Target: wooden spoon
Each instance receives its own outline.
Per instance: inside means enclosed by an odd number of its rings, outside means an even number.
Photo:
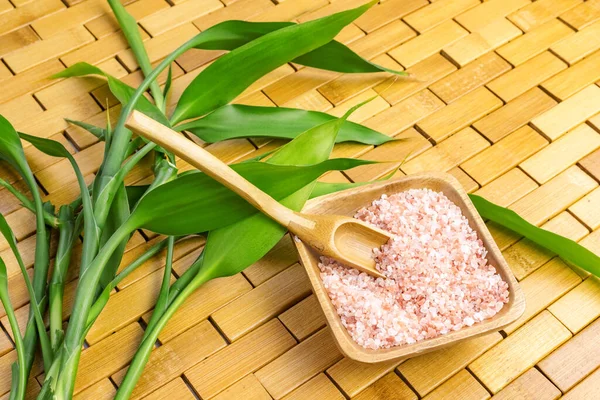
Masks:
[[[376,277],[386,278],[375,267],[373,249],[380,247],[389,241],[392,235],[385,231],[373,227],[359,220],[347,216],[331,215],[304,214],[287,208],[249,182],[220,160],[187,138],[137,111],[133,111],[125,125],[131,130],[177,155],[239,195],[260,211],[288,229],[305,243],[323,255],[334,258],[340,262]]]

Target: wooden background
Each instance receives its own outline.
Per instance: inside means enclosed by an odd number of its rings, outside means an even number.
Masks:
[[[408,159],[400,173],[434,170],[449,171],[469,190],[516,211],[531,222],[574,239],[600,255],[600,86],[600,1],[564,0],[437,0],[385,0],[341,32],[338,39],[368,59],[391,68],[409,70],[419,81],[395,81],[386,74],[354,76],[284,65],[257,82],[236,101],[247,104],[288,106],[319,110],[339,115],[359,101],[378,96],[351,118],[389,135],[411,139],[376,147],[346,143],[335,148],[335,156],[388,160]],[[526,315],[504,331],[401,363],[363,365],[344,359],[335,346],[288,237],[265,258],[237,276],[210,282],[190,298],[165,329],[135,393],[135,398],[162,399],[363,399],[515,399],[594,398],[600,385],[600,282],[530,242],[494,225],[489,226],[527,296]],[[104,0],[0,0],[0,112],[24,132],[61,141],[73,152],[89,181],[95,174],[104,148],[93,136],[64,122],[65,117],[103,125],[108,107],[113,120],[120,109],[100,79],[47,80],[48,76],[80,61],[92,63],[133,85],[140,83],[141,73]],[[128,2],[127,8],[138,20],[151,60],[155,63],[193,35],[225,19],[305,21],[361,4],[365,0],[139,0]],[[89,335],[82,356],[76,390],[78,400],[111,398],[139,341],[158,291],[164,260],[157,257],[121,283]],[[27,146],[26,152],[45,197],[58,205],[69,201],[79,192],[68,162],[49,157]],[[28,268],[33,267],[34,217],[2,189],[0,208],[17,234]],[[220,52],[192,51],[174,63],[172,106],[186,85]],[[207,147],[228,163],[255,156],[279,144],[263,140],[236,140]],[[0,397],[9,391],[10,365],[16,357],[4,311],[0,308]],[[0,254],[9,264],[11,295],[22,323],[28,312],[26,291],[6,242],[0,240]],[[392,163],[326,175],[325,181],[371,181],[391,171]],[[173,274],[180,275],[199,252],[203,241],[194,238],[178,248]],[[157,240],[148,232],[137,232],[131,240],[125,263]],[[148,163],[134,170],[127,180],[129,184],[148,180]],[[41,364],[36,364],[30,384],[32,398],[39,389]],[[66,302],[71,302],[77,281],[75,264],[66,291]],[[2,165],[1,177],[15,182],[16,176]]]

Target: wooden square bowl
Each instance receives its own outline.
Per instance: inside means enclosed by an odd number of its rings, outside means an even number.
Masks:
[[[426,188],[443,193],[460,208],[488,251],[487,259],[509,286],[509,302],[492,318],[447,334],[408,345],[403,345],[387,349],[375,350],[363,348],[353,340],[342,323],[322,283],[318,266],[319,255],[300,241],[294,240],[302,263],[306,270],[315,293],[324,312],[328,324],[333,334],[334,339],[342,353],[351,359],[361,362],[372,363],[409,358],[445,347],[463,340],[493,331],[497,331],[513,322],[523,314],[525,307],[524,296],[517,282],[483,221],[458,181],[450,175],[439,173],[425,173],[372,184],[320,197],[309,201],[303,211],[307,213],[348,215],[353,216],[358,209],[369,204],[383,194],[392,194],[416,188]]]

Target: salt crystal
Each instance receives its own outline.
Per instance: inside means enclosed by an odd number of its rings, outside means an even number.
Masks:
[[[508,286],[486,260],[487,252],[459,208],[441,193],[425,189],[414,189],[392,195],[383,195],[370,206],[360,209],[354,217],[395,234],[393,240],[373,252],[378,269],[387,279],[375,278],[342,265],[331,259],[322,256],[319,266],[323,283],[344,325],[353,339],[361,346],[372,349],[387,348],[436,337],[491,318],[508,302]]]

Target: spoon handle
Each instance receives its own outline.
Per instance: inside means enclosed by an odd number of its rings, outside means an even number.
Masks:
[[[125,126],[139,135],[157,144],[181,158],[239,195],[260,211],[267,215],[280,224],[286,227],[293,221],[299,219],[295,212],[287,208],[259,189],[216,157],[192,141],[173,130],[157,122],[138,111],[133,111],[126,122]]]

